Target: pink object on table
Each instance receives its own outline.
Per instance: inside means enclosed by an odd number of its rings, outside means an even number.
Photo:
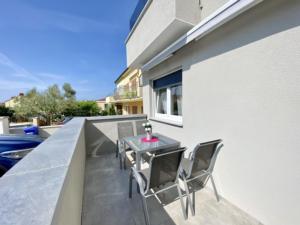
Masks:
[[[151,140],[147,140],[147,138],[145,137],[143,138],[141,138],[142,143],[143,142],[147,142],[150,143],[157,142],[159,139],[156,137],[152,137],[152,139]]]

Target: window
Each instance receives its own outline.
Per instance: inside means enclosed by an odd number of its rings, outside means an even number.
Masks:
[[[171,87],[171,114],[174,115],[182,116],[182,84]]]
[[[130,114],[130,107],[126,105],[124,108],[124,113],[122,113],[126,115]]]
[[[137,114],[138,113],[137,106],[132,106],[132,114]]]
[[[118,115],[122,115],[123,113],[122,105],[116,105],[117,113]],[[107,109],[108,109],[108,108],[107,107]]]
[[[177,71],[156,80],[153,80],[154,98],[155,96],[155,104],[153,105],[155,118],[160,119],[167,120],[171,122],[173,121],[177,123],[182,123],[182,70]]]
[[[168,89],[165,88],[157,90],[157,113],[163,114],[167,114],[167,90]]]

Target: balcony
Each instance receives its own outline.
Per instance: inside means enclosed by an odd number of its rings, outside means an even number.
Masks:
[[[130,86],[124,85],[126,86],[119,86],[115,89],[113,98],[114,98],[115,101],[130,100],[140,98],[142,97],[142,91],[141,87],[133,86],[128,87]]]
[[[76,118],[57,130],[53,135],[29,154],[0,180],[0,200],[4,205],[0,209],[0,225],[7,225],[15,224],[22,225],[67,225],[90,225],[94,224],[109,225],[121,225],[144,224],[140,197],[135,190],[133,199],[128,199],[128,171],[121,171],[114,153],[117,136],[117,122],[124,121],[131,121],[145,119],[145,115],[135,116],[117,116],[82,118]],[[202,189],[199,185],[199,189],[196,193],[196,215],[184,220],[180,210],[179,200],[176,200],[174,193],[169,192],[161,196],[162,205],[155,197],[148,200],[152,225],[199,224],[247,224],[260,224],[224,199],[217,203],[209,187]]]
[[[126,41],[127,57],[127,67],[139,67],[173,42],[190,29],[200,21],[200,7],[198,1],[190,0],[183,1],[181,0],[149,0],[147,2],[132,28]],[[136,15],[136,10],[133,14]]]

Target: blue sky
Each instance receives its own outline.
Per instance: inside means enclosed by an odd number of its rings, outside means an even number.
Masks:
[[[129,31],[129,20],[138,0],[29,0],[1,0],[0,5],[0,103],[21,92],[25,92],[35,86],[41,90],[52,84],[57,84],[61,85],[65,82],[69,82],[76,90],[78,99],[88,99],[95,100],[112,93],[114,86],[114,81],[126,67],[126,54],[124,41]]]

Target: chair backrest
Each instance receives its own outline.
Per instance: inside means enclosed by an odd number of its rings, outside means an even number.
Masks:
[[[147,120],[137,120],[135,121],[136,131],[136,135],[140,135],[145,134],[145,129],[142,124],[145,123],[147,123]]]
[[[123,139],[121,138],[127,137],[134,136],[133,126],[132,122],[119,122],[118,124],[117,122],[118,135],[118,139]]]
[[[220,149],[223,145],[221,139],[217,140],[198,144],[193,151],[191,159],[192,161],[191,171],[190,171],[188,176],[190,177],[194,177],[198,175],[204,171],[212,172],[215,164],[216,159]]]
[[[185,148],[178,148],[176,149],[168,152],[164,154],[155,155],[151,158],[150,165],[150,179],[149,183],[147,187],[148,190],[155,187],[165,184],[169,182],[173,182],[177,179],[178,171],[183,154],[183,152],[187,149]]]

